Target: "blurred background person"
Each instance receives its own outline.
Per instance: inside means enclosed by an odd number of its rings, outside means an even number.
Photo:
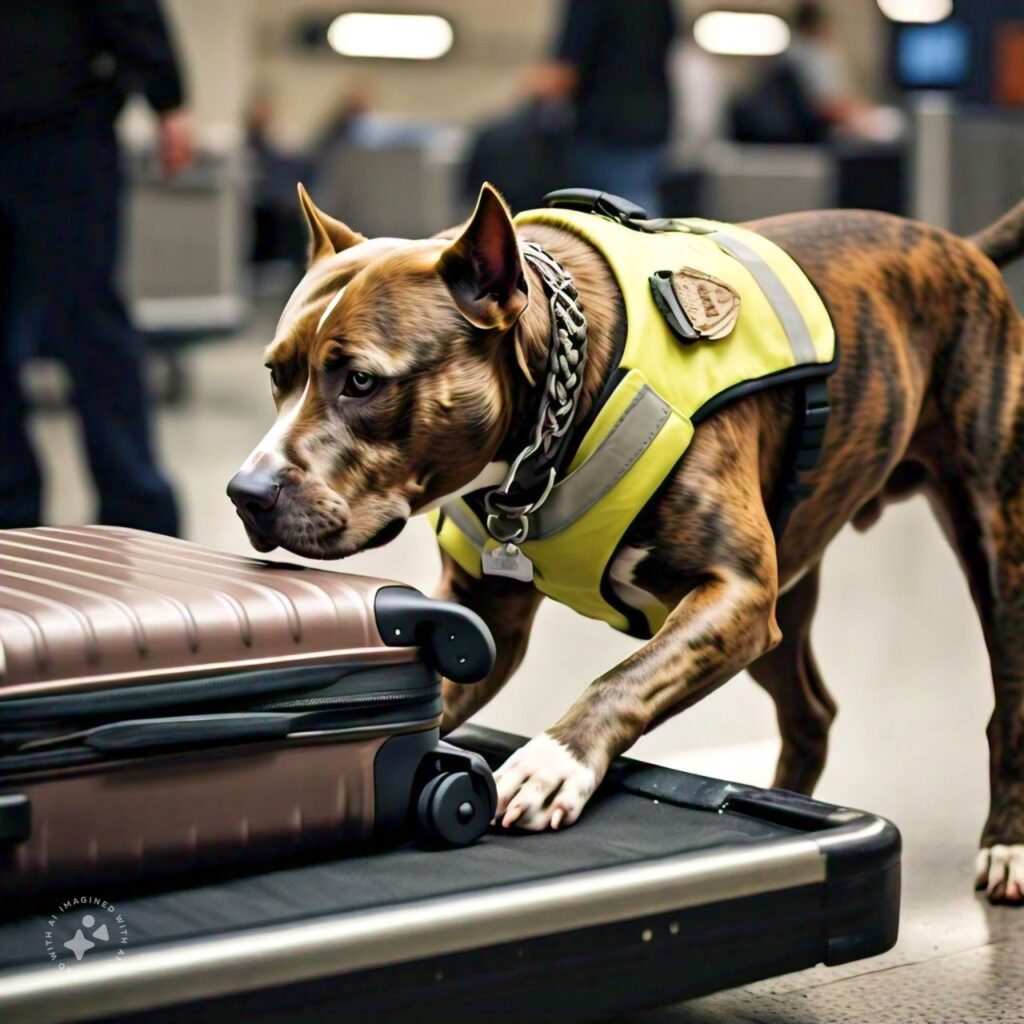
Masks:
[[[671,122],[671,93],[667,63],[677,24],[672,0],[633,0],[627,4],[615,0],[567,0],[553,58],[533,70],[527,84],[532,95],[551,100],[570,98],[574,112],[574,130],[567,161],[568,183],[607,191],[637,202],[653,217],[659,214],[658,182],[662,157]]]
[[[296,155],[284,151],[273,139],[272,134],[275,106],[272,95],[265,86],[254,93],[245,114],[245,135],[250,179],[249,198],[251,213],[249,254],[256,273],[255,285],[259,288],[261,268],[278,263],[286,264],[290,285],[294,285],[304,270],[307,242],[305,225],[296,203],[296,181],[303,181],[311,188],[316,188],[313,178],[314,160],[302,154]]]
[[[792,69],[812,111],[822,126],[852,127],[868,105],[853,94],[842,55],[835,43],[833,26],[829,14],[822,5],[814,0],[808,0],[797,5],[791,19],[793,37],[783,61]]]
[[[820,0],[803,0],[794,9],[789,19],[792,38],[784,53],[765,68],[746,89],[741,91],[732,105],[732,129],[736,141],[787,144],[817,144],[825,142],[834,134],[879,142],[894,142],[902,132],[903,120],[899,112],[890,107],[878,106],[857,94],[850,82],[844,53],[836,42],[833,16]]]
[[[159,149],[164,174],[174,175],[188,165],[192,156],[191,122],[184,101],[182,79],[161,10],[155,0],[108,0],[102,3],[80,3],[73,0],[40,0],[3,6],[0,36],[0,369],[6,392],[0,406],[0,528],[36,525],[41,519],[41,473],[26,431],[26,404],[18,385],[20,363],[26,355],[43,351],[58,358],[68,370],[98,496],[98,521],[175,535],[180,527],[174,493],[153,455],[140,338],[130,323],[115,282],[118,245],[121,184],[114,122],[128,93],[141,91],[159,118]]]
[[[856,93],[851,84],[844,56],[836,41],[836,32],[832,16],[820,0],[804,0],[796,8],[791,19],[793,37],[784,59],[794,72],[812,113],[823,130],[834,129],[842,133],[883,142],[893,141],[901,134],[903,123],[898,111],[889,107],[876,105]]]
[[[471,209],[477,198],[481,181],[499,182],[503,196],[514,211],[538,207],[547,192],[564,187],[574,179],[568,172],[568,154],[572,130],[572,113],[567,97],[548,98],[533,96],[496,118],[487,120],[473,132],[461,171],[459,184],[462,201]]]

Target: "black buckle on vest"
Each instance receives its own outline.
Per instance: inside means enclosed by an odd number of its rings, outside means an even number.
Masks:
[[[557,190],[547,193],[542,200],[545,207],[576,209],[585,212],[606,216],[625,224],[637,220],[648,220],[647,210],[624,198],[598,190],[581,188],[570,188]]]
[[[672,271],[662,270],[650,275],[649,282],[654,301],[673,333],[686,344],[692,344],[702,336],[693,326],[677,298],[672,282]]]
[[[826,379],[821,378],[812,381],[804,386],[798,432],[789,467],[788,475],[774,519],[774,530],[777,541],[782,536],[791,515],[799,503],[810,494],[812,488],[800,479],[801,474],[814,468],[818,463],[829,416],[830,406]]]

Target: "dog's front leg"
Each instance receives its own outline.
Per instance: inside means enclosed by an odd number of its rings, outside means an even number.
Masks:
[[[701,581],[677,604],[656,636],[641,649],[593,683],[552,728],[523,747],[498,771],[498,819],[503,825],[535,830],[560,827],[574,822],[603,777],[611,761],[654,724],[700,699],[777,644],[782,637],[775,620],[777,572],[774,542],[766,519],[759,515],[754,533],[735,524],[727,531],[738,547],[696,576]]]
[[[448,554],[442,551],[442,577],[434,596],[441,599],[455,601],[475,611],[489,627],[495,641],[496,654],[494,667],[486,678],[472,685],[457,684],[447,679],[443,681],[444,712],[441,724],[442,734],[447,734],[472,716],[498,693],[522,661],[535,614],[543,596],[532,586],[517,581],[491,576],[475,578],[466,573]]]

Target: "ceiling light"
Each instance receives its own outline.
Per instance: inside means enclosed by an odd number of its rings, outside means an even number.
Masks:
[[[450,50],[453,40],[453,30],[449,21],[437,15],[388,14],[349,12],[338,16],[331,23],[327,32],[327,42],[333,50],[343,56],[358,57],[428,60],[440,58]]]
[[[927,24],[941,21],[952,15],[954,6],[953,0],[877,0],[878,6],[884,15],[893,21],[904,23],[920,23]]]
[[[693,30],[695,42],[708,53],[727,55],[768,56],[780,54],[786,50],[790,42],[790,29],[782,18],[772,14],[724,11],[710,11],[697,18]]]

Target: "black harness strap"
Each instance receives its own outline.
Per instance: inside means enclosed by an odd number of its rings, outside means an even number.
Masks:
[[[830,410],[826,378],[818,378],[805,385],[802,390],[802,398],[798,407],[798,420],[794,427],[794,441],[786,477],[773,520],[773,529],[777,540],[782,537],[792,513],[800,502],[811,493],[812,487],[801,478],[802,474],[814,468],[819,459]]]

